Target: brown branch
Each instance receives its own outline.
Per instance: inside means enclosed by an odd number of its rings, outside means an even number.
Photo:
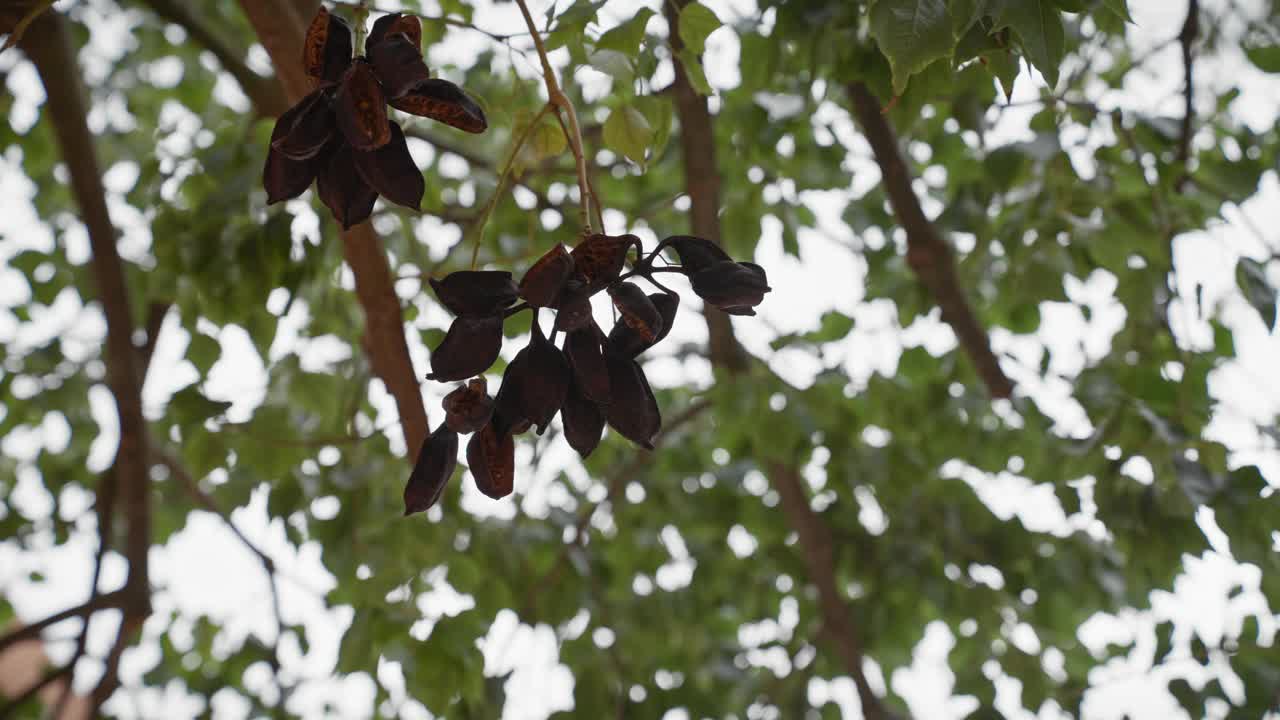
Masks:
[[[220,30],[186,0],[145,0],[146,4],[161,18],[184,28],[193,39],[217,58],[222,69],[234,77],[245,94],[262,115],[276,117],[283,113],[288,106],[278,79],[261,75],[252,70],[245,61],[246,51],[225,37]]]
[[[428,420],[417,377],[408,351],[400,303],[395,293],[392,273],[379,238],[370,223],[366,222],[342,232],[345,258],[355,278],[356,294],[366,314],[364,346],[372,368],[395,400],[410,461],[415,459],[417,450],[428,434]],[[241,0],[241,4],[260,41],[269,54],[291,102],[295,102],[311,91],[311,84],[302,69],[302,42],[307,24],[297,11],[297,5],[289,0]]]
[[[853,679],[858,692],[863,716],[869,720],[887,720],[897,716],[884,705],[871,688],[863,668],[865,653],[861,638],[853,621],[853,611],[837,587],[832,535],[829,528],[812,509],[801,477],[794,468],[779,462],[769,464],[771,483],[779,494],[783,510],[790,526],[796,531],[809,579],[818,589],[819,607],[825,632],[820,634],[833,644],[847,671]]]
[[[973,313],[958,280],[953,253],[948,243],[924,213],[912,187],[912,176],[899,147],[895,132],[881,111],[880,103],[864,83],[857,82],[849,85],[848,90],[853,102],[854,113],[881,169],[883,186],[899,223],[907,235],[907,261],[942,310],[942,318],[955,332],[960,345],[968,355],[992,396],[1004,399],[1012,395],[1013,383],[1005,374],[991,348],[987,333]]]
[[[1194,61],[1193,45],[1199,32],[1200,10],[1198,0],[1189,0],[1187,14],[1178,38],[1181,48],[1185,79],[1184,96],[1184,112],[1181,123],[1176,164],[1181,168],[1182,174],[1175,184],[1175,189],[1182,190],[1188,178],[1187,172],[1190,160],[1192,139],[1194,132],[1194,85],[1193,81]]]
[[[690,201],[690,230],[695,235],[721,245],[721,229],[718,215],[720,207],[720,176],[717,168],[714,129],[706,98],[698,94],[690,82],[687,72],[678,55],[683,46],[678,29],[679,9],[688,4],[689,0],[664,3],[664,11],[667,17],[675,77],[672,86],[676,115],[679,121],[685,185]],[[709,333],[709,355],[712,364],[738,373],[748,365],[746,353],[734,336],[729,316],[716,308],[705,304],[704,313]]]
[[[0,719],[14,717],[22,706],[37,696],[39,692],[54,682],[66,677],[74,667],[76,657],[70,663],[46,672],[30,686],[20,694],[10,700],[0,707]],[[71,682],[66,682],[63,689],[64,695],[70,692]],[[49,716],[56,719],[60,716],[56,713]]]
[[[103,609],[123,607],[128,596],[124,588],[100,595],[96,599],[53,614],[40,620],[18,628],[0,637],[0,651],[20,641],[38,637],[43,630],[65,620],[85,616]]]
[[[150,498],[146,429],[141,400],[141,379],[132,338],[134,331],[124,267],[116,246],[116,233],[110,219],[92,137],[85,121],[88,113],[84,90],[76,71],[75,53],[65,19],[58,13],[48,13],[33,24],[22,46],[35,64],[46,90],[48,112],[71,177],[71,182],[90,240],[94,278],[107,323],[106,348],[107,383],[116,402],[121,442],[114,461],[127,523],[125,553],[130,568],[124,591],[128,596],[125,616],[146,617],[150,612],[150,590],[148,578],[148,554],[150,547]]]

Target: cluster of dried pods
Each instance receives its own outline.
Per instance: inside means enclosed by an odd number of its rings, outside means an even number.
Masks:
[[[319,197],[345,229],[368,219],[379,194],[394,203],[419,210],[425,183],[409,152],[403,130],[388,117],[387,105],[402,111],[433,119],[471,133],[482,133],[488,126],[482,109],[455,84],[431,77],[421,52],[422,23],[417,16],[392,13],[378,18],[367,37],[364,56],[353,57],[352,33],[346,22],[321,7],[308,29],[304,42],[303,64],[307,74],[316,80],[317,88],[280,116],[274,127],[263,177],[269,204],[297,197],[316,180]]]
[[[428,509],[438,500],[455,469],[459,434],[472,434],[465,453],[478,489],[495,500],[513,492],[515,436],[535,427],[540,436],[560,413],[567,442],[584,458],[594,452],[606,425],[643,448],[651,449],[662,422],[655,397],[636,358],[669,334],[680,297],[652,277],[659,272],[683,273],[702,300],[730,314],[750,315],[770,290],[763,267],[733,260],[712,242],[692,236],[667,237],[647,255],[638,236],[587,235],[571,252],[559,243],[532,266],[517,286],[508,271],[460,271],[430,282],[438,298],[456,317],[442,343],[431,353],[431,379],[441,382],[468,381],[444,397],[445,420],[424,441],[404,494],[406,515]],[[422,28],[419,17],[392,12],[374,22],[361,56],[353,56],[352,32],[346,22],[320,7],[306,34],[302,61],[306,71],[317,88],[280,116],[274,128],[263,177],[269,204],[296,197],[316,182],[319,197],[345,229],[368,219],[378,196],[417,211],[426,185],[409,152],[403,130],[388,117],[386,105],[475,134],[488,127],[482,109],[453,83],[431,78],[421,52]],[[505,319],[526,309],[533,313],[530,342],[509,362],[495,398],[489,396],[483,375],[499,357]],[[591,296],[606,290],[619,319],[606,335],[593,318]],[[538,315],[543,308],[556,311],[550,337],[543,331]],[[679,265],[653,265],[667,247],[678,256]],[[660,292],[647,293],[628,279],[641,277]],[[631,249],[636,250],[631,269],[623,273]]]
[[[639,237],[595,234],[585,238],[571,251],[558,244],[532,265],[517,286],[508,271],[460,271],[430,282],[440,302],[456,316],[443,341],[431,354],[431,379],[442,382],[468,380],[442,400],[446,418],[425,440],[404,492],[405,515],[426,510],[438,500],[455,469],[459,434],[473,433],[465,453],[478,490],[495,500],[512,493],[514,478],[514,436],[535,427],[540,436],[560,413],[564,434],[572,448],[585,459],[599,444],[606,423],[622,436],[649,450],[661,426],[660,410],[637,357],[667,336],[674,322],[680,297],[652,277],[661,272],[684,273],[702,300],[730,314],[751,315],[770,289],[764,269],[752,263],[734,261],[713,242],[693,236],[669,236],[646,255]],[[496,397],[489,397],[483,376],[499,357],[505,319],[527,309],[533,313],[530,340],[507,365]],[[594,319],[590,298],[603,289],[609,295],[618,318],[607,335]],[[544,332],[538,317],[542,308],[556,311],[550,337]],[[667,247],[679,257],[679,265],[653,265]],[[647,294],[631,278],[643,278],[659,291]],[[629,272],[622,272],[633,247],[637,255]],[[565,334],[560,348],[555,343],[559,333]]]

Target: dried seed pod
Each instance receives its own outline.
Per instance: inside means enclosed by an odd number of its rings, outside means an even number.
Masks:
[[[519,294],[509,271],[456,271],[441,280],[430,279],[429,282],[439,300],[448,310],[456,315],[486,315],[499,313],[514,303]]]
[[[655,293],[648,296],[650,300],[658,310],[663,320],[662,328],[658,333],[653,343],[655,345],[663,340],[669,333],[673,327],[679,304],[679,295],[675,293]]]
[[[522,414],[536,426],[538,435],[542,435],[563,404],[570,380],[571,370],[561,351],[543,335],[535,316],[530,343],[526,348],[527,354],[526,364],[521,372],[518,386]]]
[[[446,413],[446,425],[455,432],[462,434],[475,432],[489,423],[494,409],[494,402],[487,394],[487,385],[483,376],[471,380],[464,386],[457,388],[442,399],[442,406]]]
[[[634,246],[638,253],[641,246],[641,240],[636,235],[609,236],[601,234],[593,234],[582,241],[574,248],[571,254],[574,261],[575,273],[585,283],[587,295],[593,294],[618,278],[624,266],[628,250]]]
[[[417,52],[421,54],[422,27],[420,17],[411,14],[407,15],[396,12],[384,15],[375,21],[366,40],[366,49],[371,51],[386,39],[398,34],[404,34]]]
[[[328,88],[321,88],[309,94],[282,114],[278,120],[272,134],[271,148],[292,160],[306,160],[315,157],[332,139],[336,130],[335,120],[330,104]]]
[[[586,396],[600,404],[608,404],[611,400],[608,370],[601,347],[598,328],[592,322],[591,326],[565,334],[564,353],[569,362],[575,382]]]
[[[565,437],[572,448],[584,459],[592,453],[600,441],[605,423],[604,413],[596,403],[585,395],[579,384],[575,381],[570,384],[561,413]]]
[[[630,358],[634,358],[666,337],[674,321],[678,303],[678,295],[671,293],[656,293],[648,295],[648,299],[654,306],[662,318],[662,329],[650,340],[646,340],[639,331],[625,322],[616,322],[608,337],[607,344],[610,352],[614,352]]]
[[[400,97],[420,83],[429,79],[430,75],[419,48],[408,36],[402,33],[395,33],[384,38],[376,44],[367,44],[368,56],[386,96],[392,99]]]
[[[353,149],[348,145],[343,144],[332,155],[323,171],[319,174],[317,188],[320,199],[330,210],[343,228],[347,229],[367,219],[370,215],[378,195],[362,178],[355,166]]]
[[[663,317],[651,300],[637,285],[627,282],[621,282],[610,286],[607,291],[620,314],[622,322],[635,331],[647,345],[653,344],[663,328]]]
[[[328,13],[322,5],[312,21],[304,38],[303,49],[303,65],[307,74],[320,80],[325,83],[339,82],[352,60],[353,49],[350,29],[340,17]]]
[[[332,146],[328,147],[308,160],[291,160],[270,145],[263,172],[263,184],[268,196],[267,201],[271,204],[296,197],[306,190],[316,178],[328,165]],[[289,129],[289,124],[278,121],[272,131],[272,142],[284,137]]]
[[[606,357],[613,400],[606,409],[606,417],[609,425],[624,437],[647,449],[653,450],[653,441],[661,426],[660,412],[654,395],[641,368],[634,360],[614,352],[607,352]]]
[[[354,152],[354,158],[356,167],[362,178],[378,193],[392,202],[418,211],[425,188],[424,178],[414,162],[406,144],[405,137],[398,124],[391,122],[391,140],[377,150],[366,152]]]
[[[404,491],[405,516],[426,510],[436,503],[452,475],[455,468],[458,448],[458,437],[456,433],[441,424],[425,441],[419,452],[415,465]]]
[[[581,289],[571,289],[567,285],[560,297],[556,307],[557,311],[554,327],[558,330],[568,333],[588,326],[592,321],[592,308],[589,295]]]
[[[671,247],[679,257],[686,274],[691,275],[719,262],[732,260],[717,244],[709,240],[694,236],[671,236],[662,241],[661,246],[666,247]]]
[[[693,289],[703,300],[729,314],[742,315],[755,315],[753,308],[762,302],[764,294],[771,291],[763,268],[753,263],[741,263],[730,261],[723,261],[714,264],[692,275],[690,279]]]
[[[499,431],[494,424],[490,423],[474,434],[467,446],[467,461],[478,489],[490,498],[500,499],[508,495],[513,491],[514,472],[514,441],[509,433]]]
[[[442,79],[429,79],[420,81],[399,96],[392,99],[390,103],[392,107],[407,113],[430,118],[470,133],[480,133],[487,129],[487,120],[481,107],[456,85]]]
[[[521,397],[521,384],[528,361],[528,348],[522,348],[506,367],[495,400],[495,407],[491,422],[499,432],[515,435],[527,431],[531,425],[523,413]]]
[[[464,380],[481,374],[490,368],[497,358],[501,347],[503,318],[499,315],[479,316],[463,315],[455,319],[441,344],[433,351],[430,358],[432,373],[428,375],[429,379],[443,382]]]
[[[573,272],[573,260],[563,245],[558,243],[531,266],[519,284],[519,296],[530,305],[536,307],[553,307]]]
[[[392,135],[386,109],[386,98],[371,64],[362,59],[357,59],[343,76],[335,100],[334,110],[336,114],[337,124],[348,143],[357,150],[368,151],[382,147],[390,141]]]

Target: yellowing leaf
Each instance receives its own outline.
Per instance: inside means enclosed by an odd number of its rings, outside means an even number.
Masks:
[[[644,115],[630,105],[612,111],[603,128],[603,136],[606,146],[615,152],[625,156],[643,167],[646,161],[645,155],[653,139],[653,132]]]

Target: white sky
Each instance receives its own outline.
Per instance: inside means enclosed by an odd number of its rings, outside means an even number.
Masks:
[[[834,123],[834,139],[847,147],[855,181],[847,191],[806,195],[819,226],[800,233],[800,258],[782,254],[779,223],[767,219],[755,260],[768,268],[774,289],[757,317],[733,320],[745,345],[791,383],[807,386],[820,366],[813,354],[796,349],[770,350],[775,334],[813,329],[823,311],[837,309],[858,319],[852,335],[823,349],[826,361],[841,363],[857,386],[875,373],[893,373],[903,347],[923,346],[937,355],[955,349],[954,337],[934,316],[897,328],[891,304],[864,298],[865,264],[846,244],[885,242],[882,236],[855,237],[839,218],[844,203],[876,182],[879,174],[847,113],[828,102],[814,119]],[[1200,519],[1214,550],[1190,558],[1173,589],[1153,594],[1150,608],[1094,616],[1080,631],[1081,640],[1098,652],[1108,642],[1135,643],[1131,653],[1097,666],[1083,704],[1086,718],[1177,718],[1183,712],[1164,688],[1170,676],[1186,675],[1194,686],[1215,678],[1232,697],[1240,686],[1222,657],[1203,668],[1191,662],[1148,672],[1158,622],[1176,621],[1175,657],[1195,632],[1209,647],[1240,632],[1241,617],[1254,615],[1267,643],[1274,634],[1276,617],[1259,590],[1258,569],[1236,563],[1208,511]],[[1280,413],[1280,381],[1273,380],[1280,344],[1235,289],[1234,264],[1241,255],[1262,259],[1280,250],[1280,237],[1252,230],[1280,226],[1280,182],[1273,170],[1250,202],[1226,212],[1229,221],[1175,240],[1181,304],[1201,286],[1204,301],[1234,333],[1238,358],[1212,373],[1211,392],[1224,402],[1208,433],[1234,449],[1233,464],[1260,464],[1272,485],[1280,485],[1280,455],[1253,426]],[[223,625],[219,646],[235,647],[250,633],[270,643],[275,633],[266,581],[257,562],[214,516],[196,511],[164,547],[153,549],[153,583],[162,587],[146,637],[166,632],[181,646],[194,618],[204,614]],[[267,519],[264,491],[231,517],[279,565],[285,621],[305,624],[311,649],[304,656],[295,642],[282,642],[286,680],[301,681],[290,707],[313,717],[323,702],[335,704],[343,718],[369,717],[375,687],[369,675],[332,678],[340,634],[353,617],[350,608],[325,609],[321,597],[334,583],[314,542],[295,549],[286,541],[282,521]],[[1091,427],[1065,381],[1042,380],[1031,370],[1048,351],[1053,372],[1070,376],[1105,354],[1125,318],[1108,272],[1066,282],[1069,297],[1092,310],[1088,321],[1075,304],[1045,303],[1041,328],[1033,337],[993,331],[994,348],[1018,358],[1005,369],[1067,435],[1085,434]],[[13,353],[62,334],[69,354],[94,353],[105,329],[100,314],[69,291],[23,326],[7,309],[29,297],[9,258],[26,247],[52,248],[53,235],[38,222],[29,201],[37,187],[21,173],[19,150],[7,148],[0,163],[0,338]],[[558,660],[556,628],[524,625],[513,612],[502,612],[484,642],[486,674],[511,674],[504,719],[537,718],[572,706],[573,675]],[[22,617],[34,620],[87,596],[96,531],[88,519],[69,542],[20,553],[14,540],[0,541],[0,588]],[[1048,486],[1019,475],[1017,466],[991,477],[954,461],[944,474],[968,483],[999,518],[1018,519],[1035,532],[1062,533],[1077,529],[1105,537],[1105,529],[1087,512],[1067,517]],[[872,679],[905,698],[919,718],[959,718],[974,708],[972,699],[954,698],[946,659],[958,629],[935,623],[922,629],[913,664],[884,676],[873,666]],[[527,447],[519,452],[522,483],[514,497],[494,503],[463,481],[463,508],[479,516],[512,517],[518,501],[526,513],[539,517],[569,500],[550,486],[562,468],[580,489],[592,484],[564,443],[556,443],[531,469]],[[231,419],[244,419],[263,398],[264,367],[243,329],[209,327],[222,344],[222,356],[203,387],[210,396],[234,402]],[[1200,60],[1197,81],[1203,87],[1242,86],[1232,111],[1260,131],[1275,123],[1280,81],[1257,71],[1235,52]],[[138,689],[139,677],[160,658],[152,642],[125,654],[121,672],[126,688],[111,709],[125,717],[193,717],[202,709],[178,687]],[[1101,105],[1179,114],[1181,71],[1175,45],[1146,65],[1154,72],[1130,79],[1123,92],[1098,98]],[[183,357],[188,338],[172,315],[162,333],[144,399],[148,414],[159,415],[170,394],[198,377]],[[301,340],[309,310],[298,302],[282,323],[270,360],[297,352],[308,369],[323,369],[350,351],[335,339]],[[121,252],[131,260],[146,257],[151,237],[139,214],[121,200],[138,173],[128,162],[107,170],[113,218],[125,232]],[[745,626],[739,636],[751,663],[787,673],[792,660],[766,644],[796,627],[795,608],[784,603],[781,616]],[[1136,24],[1129,32],[1138,51],[1178,34],[1186,2],[1130,0]],[[91,80],[100,64],[124,51],[130,20],[92,1],[91,43],[80,59]],[[0,56],[15,102],[9,121],[17,130],[29,126],[44,95],[31,65],[13,52]],[[669,591],[697,581],[696,563],[673,528],[663,534],[673,559],[655,578],[636,578],[637,592]],[[0,453],[29,461],[41,447],[66,447],[67,427],[53,415],[40,427],[16,431],[0,440]],[[424,618],[410,632],[421,639],[437,621],[468,610],[470,599],[454,592],[441,569],[433,573],[437,589],[417,599]],[[727,28],[710,36],[705,64],[712,86],[725,90],[737,84],[738,38]],[[118,437],[109,393],[99,387],[90,398],[101,431],[89,462],[97,470],[109,465]],[[710,382],[706,361],[657,358],[647,365],[656,386]],[[990,662],[998,709],[1009,718],[1059,718],[1055,707],[1021,709],[1018,683]],[[48,516],[53,502],[28,463],[17,477],[12,503],[28,517]],[[429,49],[430,66],[469,65],[483,37],[453,30],[444,44]],[[837,702],[848,718],[860,717],[851,680],[839,677],[810,683],[813,703]],[[165,110],[181,128],[158,147],[160,157],[182,157],[199,123],[178,106]],[[377,672],[402,718],[430,716],[406,697],[396,664],[384,662]],[[523,28],[515,5],[477,4],[476,24],[500,32]],[[692,295],[686,293],[671,346],[706,339]],[[1025,140],[1031,110],[1005,111],[987,142]],[[416,327],[444,327],[450,319],[410,281],[396,287],[423,310]],[[1212,330],[1193,313],[1174,309],[1174,329],[1185,344],[1209,343]],[[397,453],[405,451],[389,396],[374,388],[379,413],[370,426],[385,427]],[[425,217],[416,231],[438,259],[457,233]],[[660,10],[659,1],[610,0],[601,16],[607,25],[629,17],[641,5]],[[246,718],[249,704],[232,692],[213,697],[215,718]],[[608,94],[608,77],[588,68],[573,73],[590,99]],[[754,0],[708,0],[723,20],[755,14]],[[867,530],[882,532],[891,522],[870,497],[858,497]],[[115,620],[95,622],[89,648],[102,655],[113,637]],[[1010,625],[1006,641],[1033,652],[1040,644],[1028,625]],[[87,239],[80,229],[64,240],[73,263],[88,259]],[[112,554],[103,570],[105,588],[123,583],[126,563]],[[754,552],[754,538],[736,527],[725,540],[739,556]],[[71,487],[60,500],[70,518],[93,499]],[[119,106],[95,109],[92,125],[129,122]],[[274,689],[264,665],[251,670],[250,688],[270,696]],[[1023,74],[1013,100],[1035,98],[1042,79]],[[217,97],[238,108],[246,102],[232,81],[220,82]],[[805,473],[815,490],[826,482],[819,451]],[[295,236],[320,221],[298,201]],[[849,290],[838,297],[820,297],[806,288],[825,282]],[[158,62],[152,81],[176,83],[178,68]],[[427,349],[409,332],[415,367],[427,368]],[[445,386],[423,386],[434,418]],[[79,686],[91,686],[100,670],[86,662],[78,676]],[[537,68],[517,56],[515,72],[536,83]],[[1150,483],[1150,467],[1130,462],[1124,472]],[[1046,673],[1060,673],[1061,654],[1044,652]],[[628,230],[620,213],[607,214],[608,232]],[[70,656],[70,643],[50,643],[50,653],[60,660]],[[764,494],[768,486],[757,472],[743,481]],[[1079,148],[1071,159],[1088,173],[1089,152]],[[71,637],[77,625],[72,621],[52,630],[55,637]],[[176,607],[182,618],[167,629],[160,618]],[[1003,582],[978,568],[967,570],[980,582]],[[421,163],[435,155],[431,147],[412,148]],[[598,629],[592,637],[603,647],[612,639]],[[582,617],[562,634],[583,633]],[[655,16],[649,30],[665,32],[665,23]],[[563,68],[568,53],[557,50],[552,59]],[[39,585],[27,579],[34,570],[46,577]]]

